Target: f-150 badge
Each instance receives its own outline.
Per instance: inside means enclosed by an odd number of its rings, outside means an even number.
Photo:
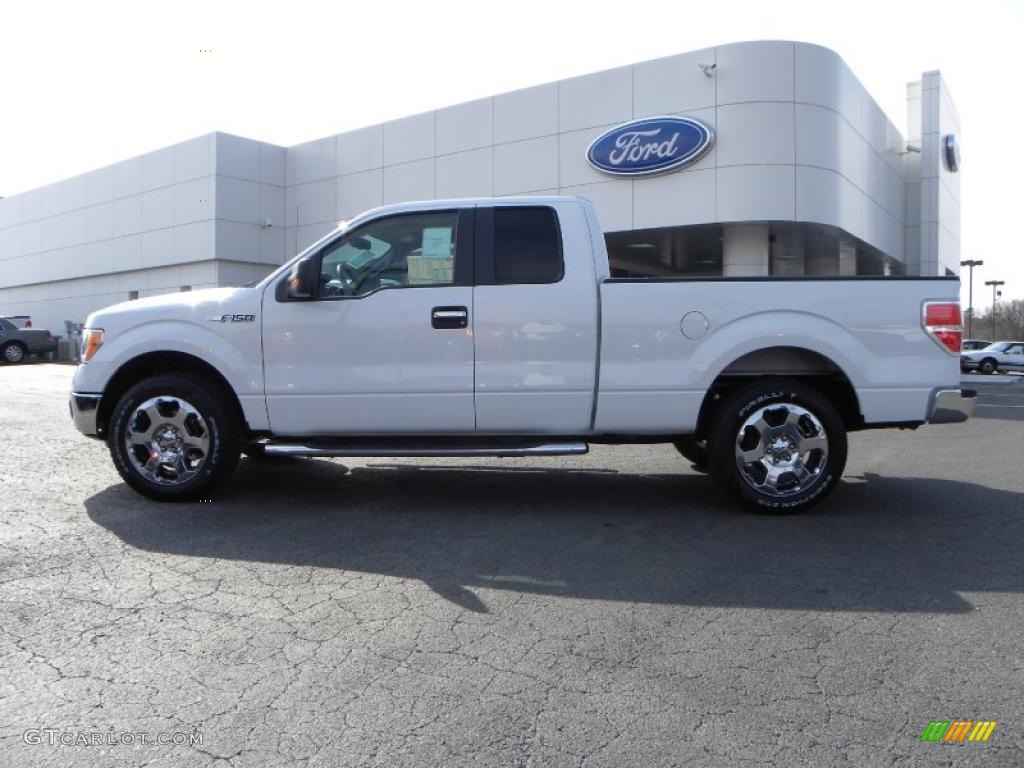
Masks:
[[[208,321],[225,323],[226,322],[252,322],[256,319],[254,314],[224,314],[222,315],[212,315],[208,317]]]

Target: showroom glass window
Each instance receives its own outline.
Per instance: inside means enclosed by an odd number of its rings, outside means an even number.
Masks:
[[[496,284],[538,284],[559,282],[564,274],[564,268],[560,235],[555,212],[551,207],[497,207],[494,214],[495,280]]]
[[[446,211],[392,216],[376,220],[355,229],[327,247],[321,256],[319,298],[339,298],[365,295],[381,289],[453,285],[457,249],[457,211]]]

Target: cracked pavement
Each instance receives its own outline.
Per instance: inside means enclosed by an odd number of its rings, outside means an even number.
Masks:
[[[103,445],[73,431],[66,402],[72,367],[44,364],[0,367],[0,760],[4,766],[587,766],[1007,766],[1023,764],[1024,422],[980,418],[963,425],[852,434],[846,480],[815,514],[765,519],[741,511],[666,446],[596,447],[588,457],[515,460],[242,460],[235,476],[209,504],[158,504],[139,497],[120,482]],[[125,733],[200,732],[201,746],[25,744],[28,728]],[[918,739],[930,719],[998,719],[987,744],[922,744]]]

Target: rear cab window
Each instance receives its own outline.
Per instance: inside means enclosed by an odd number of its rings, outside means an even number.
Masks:
[[[493,235],[486,248],[481,248],[482,260],[478,282],[482,284],[547,284],[560,282],[564,275],[564,264],[560,231],[556,211],[549,206],[497,206],[486,216],[481,217],[481,223],[490,223]]]

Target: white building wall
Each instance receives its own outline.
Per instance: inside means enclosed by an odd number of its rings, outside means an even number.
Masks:
[[[219,284],[214,259],[261,265],[241,272],[265,274],[269,265],[280,264],[286,254],[284,226],[285,148],[222,134],[209,134],[10,198],[0,199],[0,314],[32,314],[35,325],[63,334],[65,320],[80,322],[94,309],[127,299],[133,290],[141,296],[177,290],[182,286],[209,287]]]
[[[960,119],[946,85],[938,71],[923,74],[921,85],[922,150],[920,160],[921,206],[921,273],[931,275],[958,274],[960,257],[960,173],[951,171],[947,163],[943,143],[945,137],[952,134],[960,138]]]
[[[310,142],[287,150],[286,245],[291,253],[320,237],[337,222],[379,204],[415,199],[522,194],[578,194],[594,201],[606,231],[700,223],[780,220],[817,222],[839,227],[899,260],[904,259],[905,178],[902,137],[838,55],[818,46],[788,42],[757,42],[720,46],[507,93]],[[597,135],[623,121],[659,114],[681,114],[701,119],[717,130],[716,146],[697,163],[680,172],[639,179],[609,177],[593,169],[585,160],[585,149]],[[699,64],[715,64],[709,78]]]

